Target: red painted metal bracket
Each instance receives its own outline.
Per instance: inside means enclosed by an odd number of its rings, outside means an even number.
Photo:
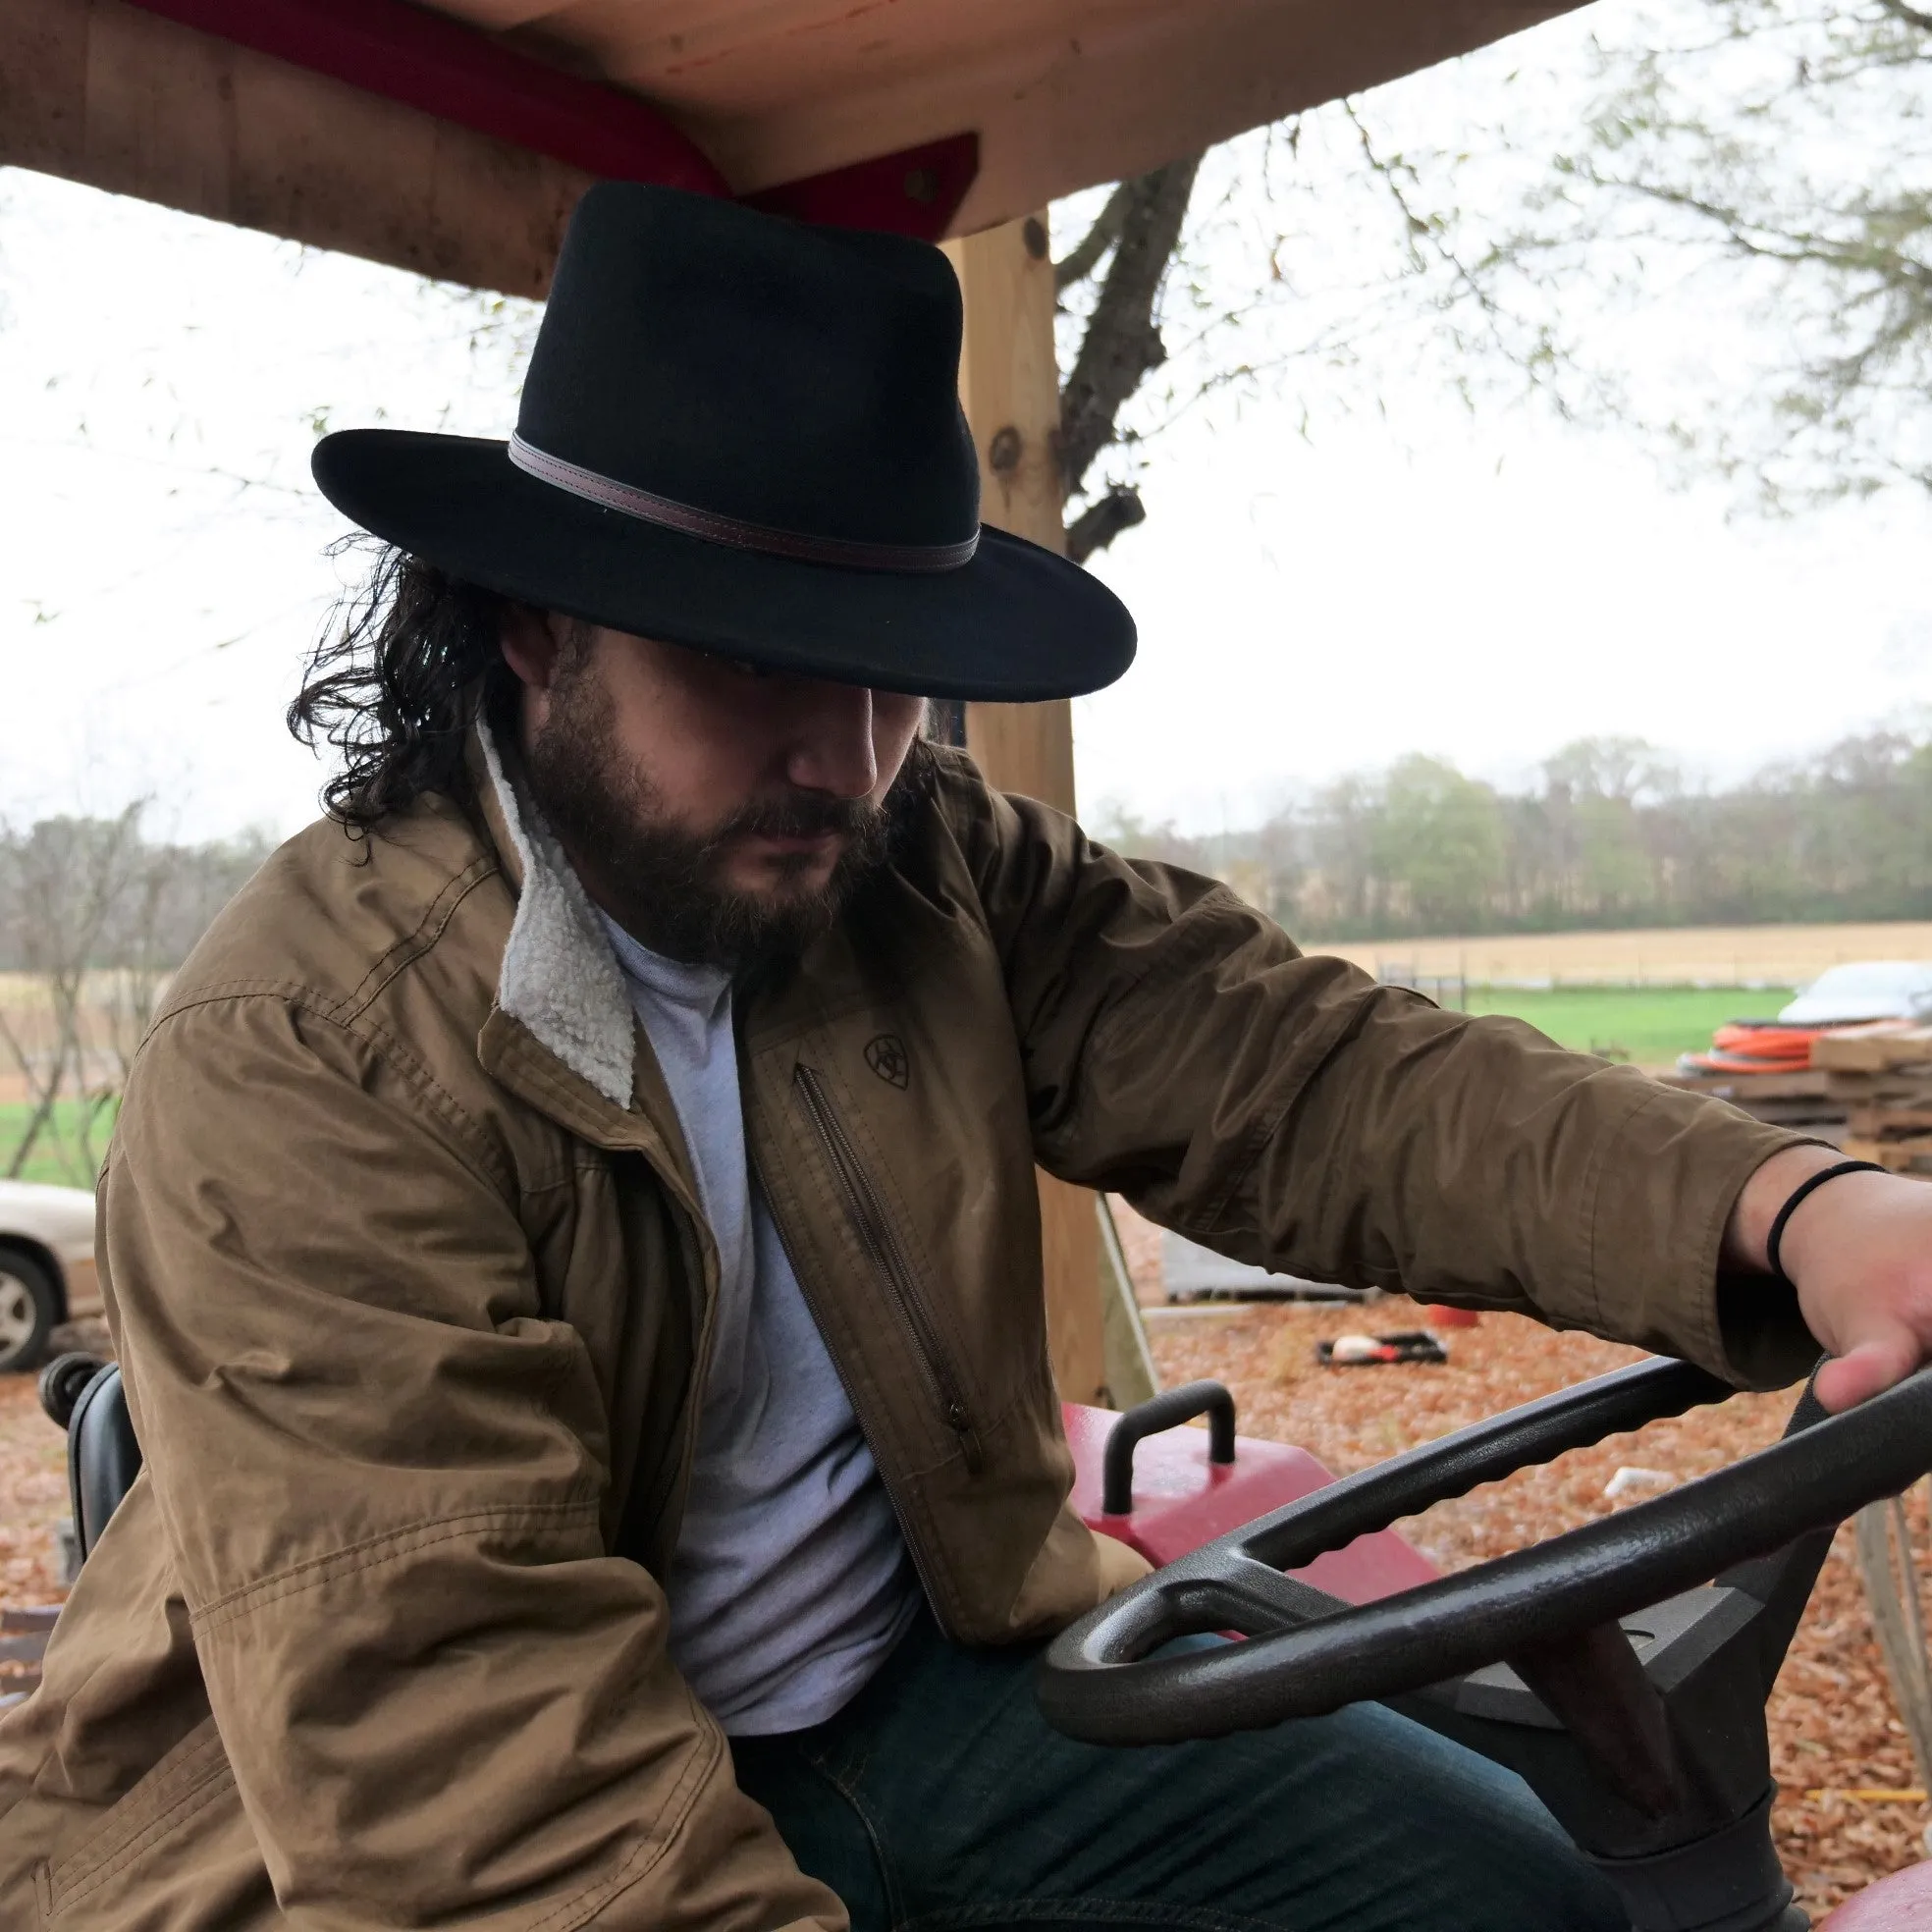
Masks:
[[[137,6],[191,28],[240,44],[607,179],[644,181],[726,196],[731,188],[702,150],[648,102],[631,93],[547,66],[467,26],[402,0],[132,0]],[[761,191],[747,198],[756,206],[830,225],[880,228],[935,241],[942,235],[978,171],[978,136],[964,134]]]
[[[885,230],[936,242],[943,236],[979,171],[978,134],[965,133],[755,192],[744,199],[758,207],[815,223]]]

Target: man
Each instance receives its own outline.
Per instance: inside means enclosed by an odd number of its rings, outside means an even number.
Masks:
[[[1135,1575],[1139,1561],[1074,1519],[1043,1332],[1034,1166],[1126,1193],[1156,1217],[1243,1259],[1579,1323],[1772,1385],[1838,1352],[1820,1392],[1840,1406],[1908,1370],[1932,1334],[1931,1193],[1870,1173],[1833,1178],[1788,1218],[1777,1278],[1766,1239],[1792,1193],[1833,1155],[1498,1021],[1471,1021],[1315,958],[1210,882],[1121,861],[918,736],[927,695],[1031,699],[1097,688],[1126,668],[1132,624],[1092,578],[977,523],[976,464],[954,402],[958,293],[937,252],[638,187],[593,189],[572,225],[510,445],[366,431],[325,439],[315,468],[329,498],[394,547],[293,713],[345,753],[327,819],[289,843],[231,906],[177,978],[135,1068],[102,1192],[102,1268],[146,1468],[81,1574],[34,1696],[0,1725],[0,1916],[75,1928],[745,1928],[1106,1922],[1198,1928],[1612,1928],[1616,1905],[1518,1783],[1377,1707],[1211,1745],[1107,1753],[1048,1733],[1029,1684],[1040,1641]]]

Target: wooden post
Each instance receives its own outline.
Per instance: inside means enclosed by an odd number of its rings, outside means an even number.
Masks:
[[[1053,336],[1054,289],[1046,216],[1041,214],[944,244],[962,284],[965,319],[960,377],[962,401],[981,458],[984,521],[1058,551],[1064,549],[1063,496],[1057,458],[1058,384]],[[1098,1222],[1091,1193],[1039,1175],[1049,1348],[1057,1385],[1065,1400],[1101,1400],[1105,1382]],[[1070,702],[1064,700],[1029,705],[971,704],[967,709],[967,745],[990,782],[1072,813],[1075,803]]]

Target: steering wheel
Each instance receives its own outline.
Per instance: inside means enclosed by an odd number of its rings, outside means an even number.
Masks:
[[[1666,1494],[1528,1548],[1380,1600],[1353,1607],[1282,1573],[1433,1504],[1608,1435],[1726,1398],[1731,1387],[1694,1366],[1654,1358],[1517,1409],[1334,1483],[1227,1534],[1129,1587],[1059,1636],[1044,1658],[1039,1692],[1048,1721],[1074,1737],[1102,1744],[1147,1744],[1219,1736],[1414,1691],[1575,1640],[1848,1517],[1867,1502],[1899,1492],[1932,1466],[1932,1371],[1922,1371],[1847,1413],[1827,1419],[1807,1393],[1784,1440]],[[1234,1632],[1250,1640],[1152,1656],[1178,1637]]]

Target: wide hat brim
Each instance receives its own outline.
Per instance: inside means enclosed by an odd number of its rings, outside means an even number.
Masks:
[[[1102,583],[1053,552],[989,527],[970,562],[948,570],[905,571],[843,567],[762,553],[682,533],[591,502],[530,475],[511,462],[505,442],[392,430],[351,430],[326,436],[313,452],[313,474],[326,499],[362,528],[452,574],[540,609],[772,669],[911,694],[982,701],[1028,702],[1086,694],[1113,682],[1132,663],[1137,636],[1131,615]]]

